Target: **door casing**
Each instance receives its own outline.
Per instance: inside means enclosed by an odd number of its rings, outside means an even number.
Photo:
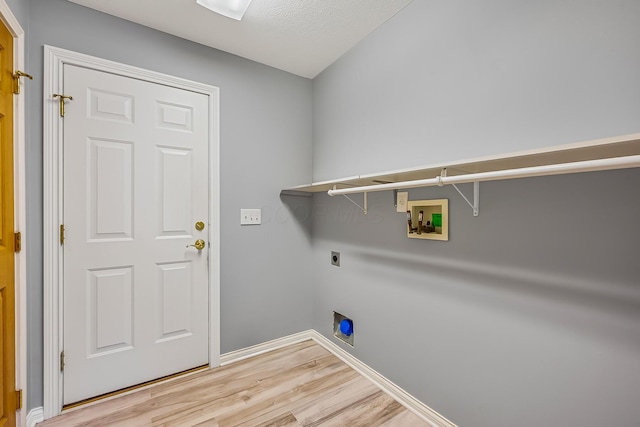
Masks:
[[[21,93],[13,97],[13,105],[14,119],[13,123],[14,131],[13,139],[14,147],[14,229],[22,233],[22,251],[15,254],[15,332],[16,389],[23,390],[23,408],[16,413],[16,423],[18,427],[26,425],[27,399],[28,394],[26,377],[27,373],[27,354],[26,301],[27,277],[26,256],[27,248],[26,211],[25,136],[25,84],[30,84],[23,81]],[[0,0],[0,19],[9,30],[14,39],[14,57],[13,64],[14,70],[29,71],[24,69],[25,54],[24,31],[14,14],[4,0]]]
[[[51,98],[53,93],[63,93],[63,65],[69,64],[201,93],[208,96],[210,116],[209,121],[209,238],[210,242],[209,257],[209,367],[217,367],[220,363],[220,212],[219,135],[219,89],[213,86],[184,79],[46,45],[44,51],[43,132],[44,146],[43,170],[44,186],[43,214],[44,254],[44,309],[43,317],[44,329],[44,398],[43,407],[45,420],[61,413],[63,403],[62,388],[63,375],[59,368],[63,341],[62,248],[59,241],[59,229],[63,212],[62,193],[62,143],[64,120],[59,117],[59,100]]]

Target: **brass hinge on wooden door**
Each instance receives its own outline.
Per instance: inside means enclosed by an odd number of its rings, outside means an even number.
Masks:
[[[60,371],[62,372],[64,371],[65,363],[65,355],[63,350],[60,354]]]
[[[15,391],[16,406],[16,410],[18,410],[22,409],[23,405],[23,393],[21,389]]]
[[[16,94],[20,94],[20,78],[22,77],[26,77],[30,79],[30,80],[34,80],[32,76],[24,72],[17,70],[12,76],[12,77],[14,81],[13,93]]]
[[[16,253],[21,251],[21,232],[17,232],[15,233],[14,234],[14,252],[16,252]]]
[[[59,234],[59,240],[61,245],[65,244],[64,243],[65,237],[65,228],[63,224],[60,225]]]

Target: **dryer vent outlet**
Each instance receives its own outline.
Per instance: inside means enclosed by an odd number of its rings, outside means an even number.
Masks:
[[[353,320],[341,314],[334,311],[333,314],[333,328],[334,336],[339,339],[353,347],[354,345],[354,325]]]

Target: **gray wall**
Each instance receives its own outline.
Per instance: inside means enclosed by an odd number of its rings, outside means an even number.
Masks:
[[[524,0],[450,1],[416,0],[314,80],[314,107],[313,172],[315,181],[526,149],[631,133],[640,131],[640,85],[637,77],[640,66],[640,27],[636,24],[640,14],[640,3],[636,0],[591,1],[575,0],[545,0],[532,2]]]
[[[311,285],[308,279],[310,260],[308,219],[294,220],[293,213],[310,203],[310,199],[280,200],[278,191],[294,182],[308,182],[311,177],[311,81],[168,35],[61,0],[31,0],[29,4],[30,29],[28,51],[31,65],[29,71],[36,79],[28,95],[27,190],[29,240],[26,245],[29,266],[28,289],[28,395],[28,409],[42,405],[42,97],[43,44],[51,45],[218,86],[221,94],[221,310],[221,339],[222,353],[311,328]],[[263,208],[263,225],[256,227],[239,227],[239,209],[248,208]]]
[[[344,198],[278,198],[279,189],[311,180],[313,119],[313,178],[321,179],[609,136],[638,131],[640,54],[636,46],[640,33],[635,24],[640,13],[638,2],[526,1],[444,2],[417,0],[318,77],[313,83],[287,74],[59,0],[28,0],[7,0],[28,32],[28,71],[38,79],[27,88],[28,317],[29,409],[42,405],[42,45],[48,44],[215,85],[221,88],[222,352],[229,351],[312,327],[329,336],[332,309],[356,319],[355,355],[455,422],[466,426],[609,425],[636,427],[640,414],[635,397],[640,395],[640,267],[636,260],[640,241],[640,201],[636,195],[640,171],[619,171],[481,184],[481,216],[477,218],[451,188],[411,190],[410,199],[449,197],[451,234],[449,243],[406,240],[404,216],[394,212],[390,193],[370,194],[370,213],[365,218]],[[263,207],[263,226],[239,228],[237,211],[242,207]],[[329,250],[342,251],[342,267],[329,266]]]
[[[452,187],[410,190],[410,200],[448,198],[450,203],[450,242],[407,240],[405,215],[395,213],[391,192],[371,193],[366,218],[347,199],[316,194],[309,215],[313,217],[314,284],[314,328],[329,337],[333,309],[355,320],[355,355],[460,426],[529,427],[544,425],[637,427],[640,414],[637,397],[640,393],[640,199],[638,195],[639,169],[484,183],[480,185],[480,217],[474,218],[469,208]],[[314,180],[319,180],[635,132],[640,131],[640,51],[639,2],[527,1],[443,2],[416,0],[314,80]],[[329,251],[341,251],[341,268],[330,266]]]
[[[28,33],[28,27],[27,29],[28,19],[28,0],[5,0],[14,15],[20,23],[25,33]]]

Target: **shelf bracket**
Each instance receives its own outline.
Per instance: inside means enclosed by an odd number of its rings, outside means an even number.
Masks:
[[[356,206],[362,211],[364,215],[367,215],[368,205],[367,195],[368,193],[367,192],[363,192],[363,206],[361,206],[347,195],[342,195],[346,198],[352,203]],[[336,188],[336,186],[334,186],[334,191]]]
[[[474,197],[474,201],[472,204],[469,200],[459,189],[455,183],[451,184],[460,195],[472,209],[473,213],[475,217],[479,216],[479,182],[475,181],[473,184]],[[438,181],[437,185],[441,186],[445,185],[441,178],[447,178],[447,168],[442,168],[440,176],[437,177]]]
[[[455,189],[473,210],[473,216],[479,216],[479,182],[475,181],[477,182],[473,182],[473,193],[474,191],[473,203],[471,203],[467,197],[460,191],[456,184],[451,184]]]

